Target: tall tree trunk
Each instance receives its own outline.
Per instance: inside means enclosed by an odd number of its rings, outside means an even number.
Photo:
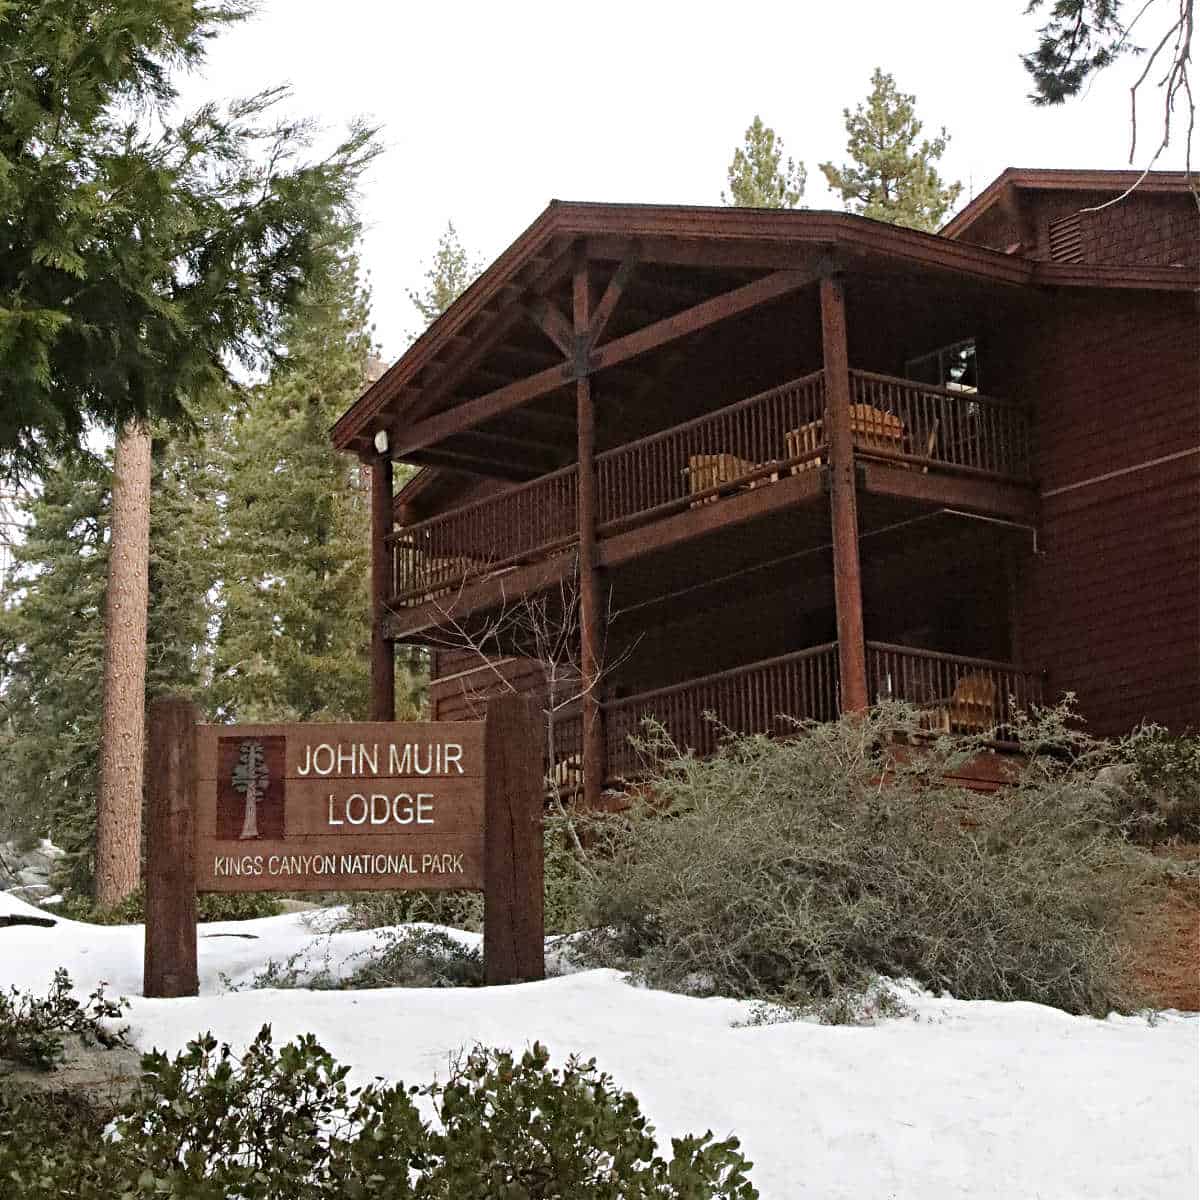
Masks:
[[[96,904],[101,908],[110,908],[138,887],[140,874],[148,588],[151,467],[151,437],[146,427],[130,423],[121,431],[115,448],[112,493],[110,547],[106,604],[100,768],[98,791],[95,866]]]

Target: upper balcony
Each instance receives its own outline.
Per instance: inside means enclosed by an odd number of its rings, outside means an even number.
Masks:
[[[618,446],[596,456],[597,531],[601,565],[615,566],[671,544],[776,512],[820,504],[827,496],[826,374],[819,370],[686,422]],[[859,490],[896,505],[955,508],[1029,523],[1035,518],[1030,421],[1023,405],[971,391],[932,386],[881,374],[851,370],[851,422]],[[488,604],[496,597],[544,587],[578,539],[577,468],[575,464],[395,531],[389,538],[391,633],[397,637],[430,625],[448,607],[459,611]]]

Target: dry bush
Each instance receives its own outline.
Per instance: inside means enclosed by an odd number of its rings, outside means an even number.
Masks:
[[[581,880],[595,958],[630,968],[654,984],[685,990],[810,1004],[867,988],[877,974],[909,978],[963,998],[1023,999],[1096,1014],[1137,1004],[1128,992],[1120,922],[1134,900],[1154,887],[1153,868],[1124,840],[1106,795],[1092,784],[1096,744],[1068,732],[1062,708],[1022,723],[1021,738],[1056,752],[1035,758],[1010,788],[986,795],[945,785],[942,774],[979,746],[925,738],[918,754],[910,743],[920,737],[914,713],[893,706],[835,723],[798,725],[794,738],[729,737],[718,755],[703,762],[677,752],[653,729],[648,747],[660,763],[645,791],[656,798],[619,817],[597,817],[590,832],[601,851],[593,857],[594,874]]]

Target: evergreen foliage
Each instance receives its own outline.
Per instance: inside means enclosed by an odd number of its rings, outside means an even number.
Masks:
[[[472,258],[462,245],[452,221],[448,221],[446,229],[439,239],[432,261],[425,273],[426,285],[422,291],[408,290],[408,297],[420,314],[426,326],[430,324],[448,308],[466,289],[480,272],[482,264]]]
[[[848,153],[853,161],[839,168],[830,162],[819,164],[832,190],[840,194],[848,210],[876,220],[932,232],[936,230],[962,191],[961,183],[944,183],[934,165],[942,156],[950,140],[944,128],[935,139],[918,141],[923,125],[915,114],[915,96],[899,92],[893,77],[876,67],[871,79],[872,89],[865,104],[859,103],[854,113],[844,109]]]
[[[1120,18],[1121,0],[1053,0],[1049,21],[1038,30],[1039,41],[1035,50],[1021,56],[1023,64],[1033,79],[1034,91],[1030,98],[1036,105],[1055,105],[1077,95],[1086,81],[1094,72],[1110,65],[1125,48],[1126,31]],[[1032,12],[1042,7],[1044,0],[1030,0],[1025,12]]]
[[[422,1088],[377,1084],[351,1089],[347,1072],[309,1034],[277,1049],[266,1026],[239,1059],[207,1033],[173,1059],[157,1052],[143,1056],[142,1086],[105,1131],[99,1121],[62,1119],[61,1097],[38,1101],[0,1090],[0,1178],[25,1200],[97,1200],[134,1195],[193,1200],[236,1196],[244,1200],[432,1200],[507,1197],[526,1200],[753,1200],[757,1195],[735,1137],[716,1142],[710,1133],[672,1138],[670,1160],[657,1153],[654,1132],[634,1096],[621,1090],[589,1060],[570,1059],[562,1069],[551,1069],[546,1049],[537,1043],[519,1057],[507,1051],[476,1048],[453,1065],[448,1079]],[[414,1097],[420,1095],[433,1120],[426,1120]]]
[[[252,10],[251,0],[115,0],[99,6],[86,0],[5,0],[0,9],[0,243],[0,466],[19,475],[41,469],[62,450],[77,447],[90,422],[117,429],[135,417],[187,418],[187,405],[225,379],[230,360],[258,367],[268,357],[281,323],[306,282],[327,271],[349,214],[356,177],[375,151],[372,130],[358,125],[325,160],[301,162],[313,130],[274,112],[285,91],[275,88],[222,107],[208,105],[171,125],[168,108],[177,96],[171,72],[200,63],[207,39]]]
[[[804,194],[807,175],[803,162],[796,163],[791,158],[783,159],[783,142],[770,127],[766,127],[757,113],[745,133],[743,146],[736,149],[728,171],[729,194],[722,192],[722,203],[730,206],[768,208],[796,208]]]
[[[284,330],[286,353],[266,383],[251,390],[230,426],[226,445],[223,575],[211,701],[221,718],[239,721],[364,720],[369,702],[369,501],[359,464],[333,449],[327,430],[363,390],[370,343],[366,299],[356,283],[354,259],[346,258],[326,286],[308,293]],[[414,719],[419,712],[421,680],[415,672],[397,671],[398,719]]]
[[[14,550],[15,588],[0,621],[0,825],[49,835],[67,851],[67,879],[78,890],[90,889],[100,717],[104,594],[106,588],[111,465],[74,454],[45,474],[42,491],[25,502],[29,524],[25,541]],[[217,578],[218,478],[202,440],[175,436],[155,439],[148,623],[147,698],[169,691],[199,692],[208,677],[209,594]],[[210,414],[197,417],[202,429],[220,420]]]

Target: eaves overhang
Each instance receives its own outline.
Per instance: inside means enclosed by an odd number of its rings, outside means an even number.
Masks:
[[[436,361],[448,365],[471,344],[467,331],[478,318],[496,308],[519,303],[525,290],[517,278],[532,264],[579,252],[603,258],[615,244],[637,244],[641,259],[654,262],[656,253],[668,261],[683,248],[712,255],[722,268],[787,269],[819,253],[849,273],[885,264],[888,269],[955,276],[1001,286],[1122,287],[1194,290],[1195,280],[1173,268],[1083,268],[1036,262],[956,240],[945,234],[930,234],[840,212],[551,201],[546,209],[337,421],[330,432],[336,447],[367,453],[375,431],[405,419],[405,395],[421,372]]]

